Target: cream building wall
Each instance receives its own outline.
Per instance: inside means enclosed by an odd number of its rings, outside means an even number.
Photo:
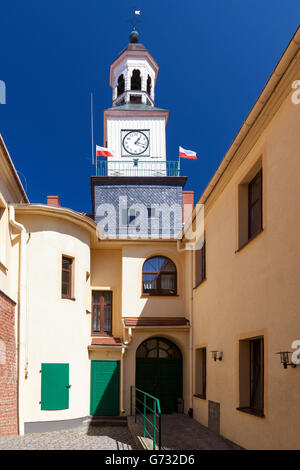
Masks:
[[[189,327],[134,328],[131,341],[127,344],[129,337],[122,320],[126,316],[189,317],[188,307],[185,292],[184,262],[186,254],[177,252],[176,243],[121,241],[114,242],[97,240],[95,223],[82,221],[84,218],[69,210],[47,206],[31,205],[17,205],[15,209],[17,221],[26,228],[26,258],[27,306],[24,321],[25,326],[24,377],[24,412],[25,432],[32,423],[69,420],[89,416],[90,409],[91,360],[121,360],[120,414],[129,415],[131,410],[130,387],[135,384],[135,366],[136,350],[142,341],[150,337],[159,336],[170,339],[180,348],[183,358],[183,392],[186,411],[191,405],[190,396]],[[178,295],[174,298],[142,298],[142,267],[145,260],[153,255],[162,255],[170,257],[176,265],[178,274]],[[64,410],[41,411],[41,363],[68,363],[70,372],[69,408]],[[92,346],[91,326],[92,316],[92,305],[91,294],[92,290],[111,290],[113,294],[113,336],[122,339],[122,347]],[[61,266],[62,254],[74,258],[73,292],[74,300],[61,298]]]
[[[107,290],[112,291],[112,335],[118,337],[122,337],[123,333],[122,320],[121,322],[122,312],[122,251],[121,247],[113,249],[93,249],[91,255],[91,290]]]
[[[22,213],[22,209],[16,209],[17,220],[25,226],[27,233],[27,315],[25,321],[26,340],[25,361],[27,376],[24,387],[25,396],[24,403],[24,423],[43,421],[62,420],[84,417],[89,415],[90,379],[90,363],[87,347],[90,341],[90,316],[87,312],[90,307],[89,287],[90,259],[90,234],[88,230],[77,224],[64,219],[61,214],[50,214],[48,209],[43,208],[44,213],[39,215]],[[65,410],[47,411],[41,409],[41,363],[68,363],[70,374],[69,408]],[[74,300],[61,298],[61,273],[62,255],[66,255],[74,258],[73,290]]]
[[[290,92],[277,113],[241,163],[235,162],[228,171],[227,182],[209,198],[205,206],[206,280],[193,291],[193,337],[194,347],[207,346],[207,399],[194,398],[194,417],[204,425],[208,425],[208,400],[219,402],[221,412],[220,431],[222,435],[248,449],[278,449],[299,448],[300,416],[299,398],[300,380],[300,367],[284,369],[276,352],[290,350],[292,341],[300,338],[300,323],[299,316],[300,294],[299,286],[300,272],[300,223],[299,212],[300,190],[300,134],[299,130],[300,116],[300,105],[292,104]],[[265,417],[261,418],[236,410],[239,405],[238,344],[239,339],[264,335],[265,347],[264,360],[265,364],[264,383]],[[249,171],[262,157],[263,191],[263,232],[238,252],[238,186]],[[209,351],[217,349],[224,352],[223,361],[214,362]]]
[[[123,263],[122,264],[122,281],[123,285],[122,294],[122,317],[147,316],[174,316],[184,317],[188,314],[185,310],[184,268],[184,257],[177,252],[176,242],[169,243],[161,242],[150,243],[145,245],[132,243],[124,246],[122,252]],[[142,272],[144,261],[153,256],[164,256],[168,257],[175,263],[177,270],[177,296],[142,296]]]
[[[7,295],[16,302],[18,302],[18,270],[19,242],[18,232],[12,229],[9,222],[9,204],[29,201],[26,195],[18,177],[15,169],[1,135],[0,136],[0,289]]]
[[[183,328],[170,327],[132,328],[132,336],[130,340],[128,329],[125,329],[122,319],[126,317],[185,317],[189,320],[189,312],[186,297],[186,278],[184,272],[184,267],[186,252],[182,253],[177,252],[176,242],[151,242],[105,241],[99,244],[102,248],[92,250],[91,267],[91,290],[111,290],[113,294],[113,318],[112,322],[113,336],[122,337],[124,348],[117,349],[100,347],[94,347],[89,354],[91,360],[119,360],[123,362],[122,367],[120,406],[121,412],[126,415],[130,414],[131,408],[131,399],[130,394],[131,386],[135,385],[136,359],[136,350],[143,341],[151,337],[156,336],[167,338],[174,342],[182,352],[183,360],[183,395],[186,411],[191,407],[190,381],[189,342],[189,327]],[[178,282],[178,297],[146,297],[142,295],[142,270],[143,264],[149,257],[157,255],[167,256],[174,262],[177,268]],[[129,345],[125,344],[129,339]]]

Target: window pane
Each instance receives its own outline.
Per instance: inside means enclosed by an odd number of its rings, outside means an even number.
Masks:
[[[100,332],[100,306],[98,305],[94,305],[93,308],[93,332]]]
[[[159,352],[158,357],[161,358],[167,358],[169,357],[168,352],[164,349],[159,349]]]
[[[261,216],[260,203],[258,200],[250,210],[249,216],[249,235],[252,236],[261,230]]]
[[[175,280],[175,276],[173,275],[161,274],[160,277],[161,285],[161,289],[166,290],[174,291],[176,287]]]
[[[69,283],[63,282],[62,283],[62,295],[66,296],[70,296],[70,294]]]
[[[250,358],[251,363],[250,382],[250,405],[253,410],[261,412],[263,411],[263,363],[262,350],[263,352],[262,343],[262,339],[251,341]]]
[[[197,394],[204,398],[206,397],[206,348],[201,348],[197,350],[196,351],[196,383],[195,385]]]
[[[63,257],[62,260],[62,265],[64,269],[70,269],[70,267],[72,263],[72,259],[70,258]]]
[[[111,292],[109,291],[105,292],[103,292],[104,304],[106,305],[110,305],[111,303]]]
[[[261,189],[262,181],[262,173],[261,170],[249,184],[248,191],[249,192],[248,199],[249,197],[248,204],[249,204],[248,237],[250,238],[259,232],[262,228],[262,187]]]
[[[167,258],[158,256],[146,260],[143,266],[143,287],[144,291],[153,291],[148,293],[159,295],[160,293],[163,295],[172,294],[176,294],[177,283],[176,282],[176,268],[173,262]]]
[[[144,290],[155,290],[157,287],[157,278],[156,274],[143,274],[143,280]]]
[[[256,201],[256,200],[260,198],[261,186],[261,173],[259,173],[252,181],[249,185],[249,197],[250,203],[252,203]]]
[[[136,357],[145,357],[143,358],[147,357],[147,353],[148,351],[144,345],[141,345],[138,349],[136,353]]]
[[[157,354],[158,354],[157,348],[150,350],[148,353],[147,357],[150,358],[157,358]]]
[[[155,339],[151,340],[148,340],[146,344],[148,349],[157,348],[157,340]]]
[[[104,332],[109,333],[110,333],[112,328],[111,327],[111,306],[109,305],[105,306],[104,307]]]
[[[143,268],[143,271],[158,271],[162,270],[167,271],[176,271],[175,265],[172,262],[172,261],[166,258],[162,257],[154,257],[145,261]]]
[[[172,260],[166,259],[165,258],[160,269],[162,271],[175,272],[176,270],[176,268],[173,262],[170,261]]]
[[[97,291],[93,292],[93,300],[94,304],[99,304],[100,302],[100,294],[101,296],[100,292],[95,292]]]
[[[62,271],[62,281],[65,283],[69,283],[70,275],[71,274],[67,271]]]

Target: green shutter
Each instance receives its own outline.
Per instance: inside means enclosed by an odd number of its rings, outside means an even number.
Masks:
[[[41,369],[41,410],[54,410],[69,409],[69,364],[55,363],[43,363]]]
[[[120,407],[119,408],[120,392],[120,361],[91,361],[91,401],[90,412],[92,416],[110,416],[119,415]]]

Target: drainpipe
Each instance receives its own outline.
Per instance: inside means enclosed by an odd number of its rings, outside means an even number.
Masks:
[[[193,406],[193,257],[194,251],[190,249],[190,336],[190,389],[190,407],[192,410]]]
[[[131,343],[132,337],[132,328],[130,327],[127,329],[126,327],[125,330],[128,330],[128,340],[124,341],[125,346],[126,345],[129,345]]]
[[[124,408],[124,359],[125,349],[126,348],[122,347],[121,357],[121,361],[120,374],[121,375],[120,380],[121,387],[120,394],[120,406],[121,414],[123,415],[125,411]]]
[[[26,313],[26,303],[27,305],[26,296],[26,228],[15,220],[15,211],[13,206],[9,206],[9,223],[20,232],[19,274],[19,288],[18,311],[18,325],[19,329],[17,346],[18,352],[18,418],[19,434],[24,436],[24,396],[25,364],[25,335]]]

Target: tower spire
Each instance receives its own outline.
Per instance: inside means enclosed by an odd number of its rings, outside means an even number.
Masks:
[[[139,39],[139,34],[136,29],[136,26],[138,22],[142,22],[141,21],[139,18],[140,14],[141,16],[141,11],[135,7],[133,9],[133,15],[131,20],[128,21],[131,23],[132,23],[132,30],[129,36],[129,39],[130,43],[137,43]]]

